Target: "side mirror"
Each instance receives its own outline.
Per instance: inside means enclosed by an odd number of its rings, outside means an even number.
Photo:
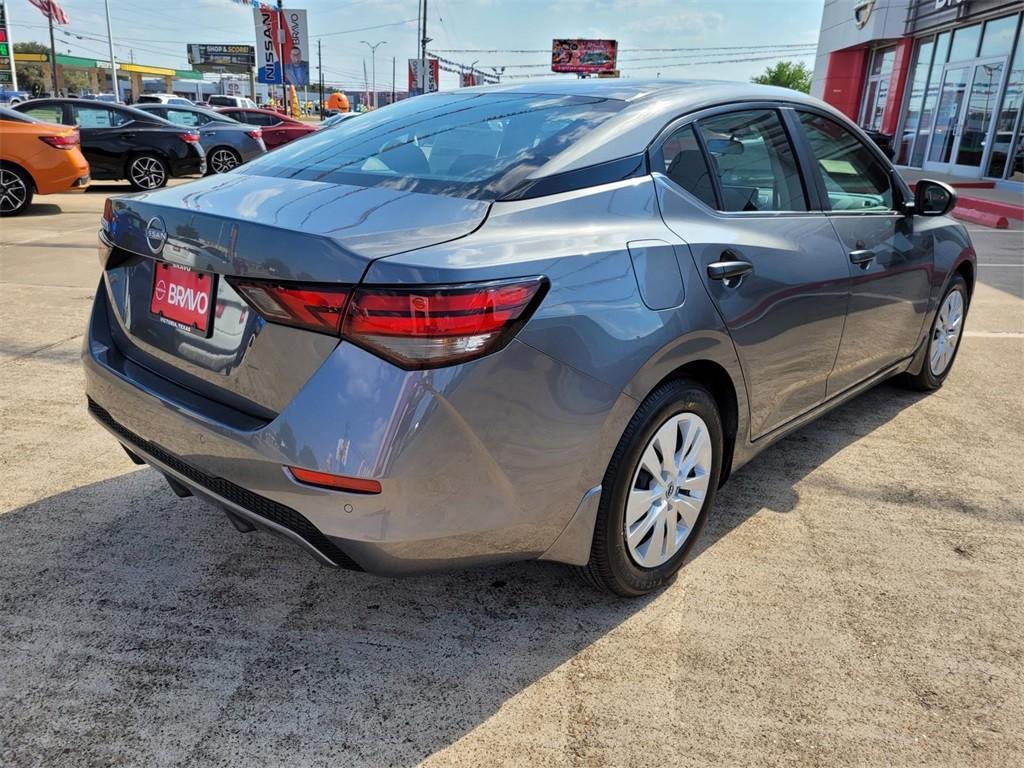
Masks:
[[[923,179],[916,184],[914,203],[914,214],[925,216],[941,216],[947,214],[956,206],[958,198],[955,190],[947,184],[933,180]]]

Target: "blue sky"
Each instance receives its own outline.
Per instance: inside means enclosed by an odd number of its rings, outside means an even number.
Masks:
[[[428,34],[434,38],[431,49],[548,49],[554,37],[590,37],[618,39],[621,73],[627,77],[687,77],[746,80],[779,57],[813,63],[813,55],[773,52],[763,47],[816,43],[823,0],[436,0],[429,0]],[[397,58],[399,84],[403,80],[405,59],[416,55],[416,0],[285,0],[285,7],[307,8],[311,37],[323,35],[325,80],[352,88],[362,88],[363,60],[370,71],[369,51],[360,41],[388,41],[377,49],[378,87],[390,87],[392,56]],[[187,68],[186,43],[254,42],[252,11],[229,0],[109,0],[117,58],[160,66]],[[58,52],[106,59],[106,30],[102,0],[60,0],[72,23],[57,33]],[[440,55],[467,65],[479,58],[478,68],[506,65],[505,76],[547,73],[548,56],[544,53],[458,53]],[[45,18],[26,0],[7,0],[14,41],[48,42]],[[634,49],[722,47],[720,51],[651,52]],[[457,75],[442,73],[441,88],[457,87]],[[729,62],[724,60],[768,56],[768,60]]]

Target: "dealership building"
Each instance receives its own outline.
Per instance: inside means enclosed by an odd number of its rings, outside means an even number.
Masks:
[[[865,128],[891,135],[897,165],[968,179],[995,181],[996,186],[1024,191],[1024,37],[1021,0],[825,0],[811,94],[827,101]]]

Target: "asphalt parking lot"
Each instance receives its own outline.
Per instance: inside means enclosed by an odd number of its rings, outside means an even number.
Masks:
[[[813,766],[1007,766],[1024,764],[1024,288],[1024,231],[971,228],[982,265],[959,359],[944,389],[927,397],[883,384],[767,451],[727,484],[699,551],[672,586],[647,600],[619,601],[588,591],[563,567],[537,563],[399,580],[322,569],[293,546],[265,535],[237,535],[221,513],[193,499],[178,500],[154,471],[133,466],[112,438],[86,416],[78,350],[99,271],[93,239],[105,194],[126,189],[99,184],[85,194],[40,197],[29,215],[0,222],[0,463],[0,766],[344,765]]]

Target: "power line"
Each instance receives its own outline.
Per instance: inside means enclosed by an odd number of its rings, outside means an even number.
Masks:
[[[794,44],[737,45],[733,46],[708,46],[665,48],[632,48],[622,47],[618,48],[618,53],[629,52],[673,52],[696,51],[733,50],[748,50],[786,48],[800,48],[812,45],[816,46],[816,43],[798,43]],[[434,51],[440,53],[551,53],[551,48],[541,49],[442,49],[438,48]]]
[[[709,60],[703,60],[681,63],[666,63],[654,65],[648,65],[637,67],[631,67],[629,71],[658,70],[692,66],[713,65],[720,64],[772,60],[778,59],[779,54],[727,59]],[[556,76],[564,76],[566,73],[550,73],[526,74],[508,75],[509,78],[516,79]],[[814,52],[806,54],[795,54],[810,56]]]

